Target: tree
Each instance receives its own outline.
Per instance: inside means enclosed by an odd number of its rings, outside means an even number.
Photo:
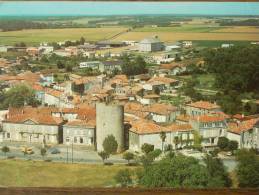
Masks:
[[[144,166],[143,172],[139,176],[139,183],[146,187],[175,187],[179,188],[184,187],[184,188],[189,187],[197,188],[202,187],[206,187],[208,184],[208,180],[209,176],[205,166],[200,164],[199,165],[199,161],[191,157],[187,157],[182,155],[178,155],[171,158],[167,157],[159,161],[148,166]]]
[[[109,157],[109,154],[104,151],[100,151],[102,152],[98,152],[98,155],[102,158],[103,162],[104,163],[106,159],[110,158]]]
[[[147,156],[151,157],[149,158],[153,160],[151,161],[153,161],[158,157],[161,155],[162,151],[163,150],[158,149],[155,149],[155,150],[148,153]]]
[[[62,69],[66,67],[65,66],[63,62],[59,60],[58,62],[57,60],[57,65],[58,69]]]
[[[238,162],[238,164],[236,170],[238,180],[239,184],[239,187],[245,187],[258,188],[259,186],[259,161],[256,155],[253,151],[244,149],[241,149],[237,154],[236,158]]]
[[[130,152],[125,152],[123,155],[123,159],[127,160],[128,162],[129,165],[130,160],[134,159],[134,154]]]
[[[84,45],[85,41],[85,38],[83,37],[81,37],[79,42],[80,42],[81,45]]]
[[[43,159],[44,159],[45,155],[46,155],[47,151],[45,148],[41,148],[40,153]]]
[[[66,72],[72,72],[73,67],[72,66],[71,64],[66,64],[65,68]]]
[[[161,132],[160,134],[160,138],[162,142],[162,151],[164,151],[164,143],[166,139],[166,133],[165,132]]]
[[[228,175],[228,173],[222,161],[223,160],[221,160],[217,158],[213,158],[212,156],[208,155],[206,155],[203,160],[206,166],[209,176],[208,188],[209,187],[218,187],[216,188],[223,187],[228,187],[231,185],[231,181]]]
[[[228,138],[224,137],[219,137],[218,142],[217,144],[220,149],[222,150],[226,150],[228,148],[229,142]]]
[[[3,146],[1,150],[2,150],[2,151],[5,155],[5,157],[7,153],[11,151],[10,150],[9,147],[5,146]]]
[[[177,151],[179,143],[179,138],[180,137],[176,136],[175,135],[174,139],[175,148]]]
[[[154,145],[148,144],[149,143],[144,143],[141,147],[142,152],[146,154],[150,153],[150,152],[154,151]]]
[[[230,140],[228,144],[228,148],[227,146],[228,150],[229,150],[233,152],[233,151],[238,149],[238,142],[234,140]]]
[[[132,60],[130,59],[128,55],[124,55],[122,58],[123,62],[121,69],[122,69],[122,73],[128,75],[126,76],[130,76],[140,74],[146,73],[147,71],[146,67],[147,65],[143,57],[139,56],[138,56]]]
[[[194,142],[193,147],[194,148],[198,150],[201,150],[202,146],[201,147],[202,142],[202,138],[203,139],[199,132],[195,130],[193,134],[194,138]]]
[[[104,139],[103,143],[103,147],[105,152],[110,155],[111,154],[112,154],[116,153],[118,148],[118,144],[114,136],[113,135],[109,135]]]
[[[4,98],[3,105],[5,108],[12,107],[21,107],[25,105],[30,105],[34,106],[39,104],[40,103],[36,100],[34,91],[28,86],[23,84],[21,84],[16,86],[11,88],[11,89],[4,93]]]
[[[130,185],[131,183],[132,185],[132,180],[130,172],[130,170],[126,169],[124,170],[119,170],[117,174],[114,177],[115,181],[121,185],[122,187],[126,187]]]

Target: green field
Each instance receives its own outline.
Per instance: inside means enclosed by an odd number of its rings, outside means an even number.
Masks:
[[[226,43],[230,44],[234,44],[236,46],[241,46],[248,45],[252,42],[250,41],[225,41],[209,40],[196,40],[198,41],[194,40],[196,41],[192,41],[194,46],[199,47],[221,47],[221,45]]]
[[[127,167],[124,165],[113,165],[109,166],[99,165],[75,164],[71,164],[59,163],[31,161],[13,160],[0,160],[0,186],[31,187],[38,187],[42,186],[49,187],[102,187],[114,186],[116,184],[113,178],[116,173],[121,169],[129,168],[133,171],[137,167]]]
[[[83,37],[88,41],[98,41],[106,39],[111,37],[121,32],[126,30],[126,28],[118,27],[113,27],[109,28],[77,28],[55,29],[42,29],[22,30],[16,31],[0,32],[0,45],[9,44],[13,44],[21,42],[26,42],[24,43],[32,45],[36,45],[42,42],[55,42],[69,40],[79,40],[81,36],[82,37]]]
[[[181,25],[183,26],[169,27],[149,27],[137,28],[133,30],[136,32],[197,32],[204,33],[211,32],[215,30],[223,29],[225,27],[211,26],[212,27],[205,25]]]

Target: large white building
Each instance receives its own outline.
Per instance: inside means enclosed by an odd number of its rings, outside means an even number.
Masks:
[[[155,37],[147,38],[146,38],[139,42],[139,51],[144,52],[151,52],[160,51],[164,49],[164,47],[163,42],[160,41],[157,36],[153,36]]]

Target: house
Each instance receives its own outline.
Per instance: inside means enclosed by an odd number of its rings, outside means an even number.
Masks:
[[[181,48],[181,43],[177,42],[174,43],[166,44],[165,49],[167,51],[177,50]]]
[[[15,115],[8,115],[6,119],[2,122],[3,126],[3,141],[12,141],[32,143],[43,144],[57,144],[62,143],[63,138],[62,137],[62,131],[63,119],[54,117],[48,114],[38,113],[31,112],[33,113],[23,113]]]
[[[259,118],[251,118],[253,119],[249,119],[242,121],[237,121],[229,122],[228,124],[228,128],[227,137],[228,139],[237,141],[239,145],[239,148],[254,148],[258,149],[259,147]]]
[[[147,91],[152,91],[156,93],[159,92],[169,91],[173,90],[178,86],[179,82],[180,81],[171,78],[163,77],[159,77],[155,76],[149,80],[143,85],[143,89]]]
[[[54,78],[53,74],[41,74],[40,76],[39,83],[43,86],[49,86],[54,83]]]
[[[153,36],[155,37],[147,38],[146,38],[140,41],[138,45],[139,47],[139,51],[142,52],[154,52],[163,50],[164,46],[163,47],[163,42],[160,41],[157,36]]]
[[[181,114],[180,113],[179,109],[177,107],[167,104],[156,103],[154,104],[149,105],[143,108],[144,111],[149,113],[151,117],[152,120],[158,123],[167,123],[175,121],[177,115]]]
[[[140,103],[144,105],[148,105],[153,104],[158,102],[160,98],[160,95],[154,94],[148,94],[141,97],[142,96],[136,96],[136,100],[140,102]]]
[[[110,61],[106,60],[108,61],[103,61],[99,66],[99,67],[100,72],[110,72],[116,69],[119,70],[121,70],[121,65],[124,63],[120,60],[108,60]]]
[[[182,45],[184,48],[188,48],[192,47],[193,43],[192,45],[192,41],[184,41],[183,40]]]
[[[70,53],[70,56],[75,56],[79,54],[79,49],[78,51],[77,47],[73,46],[68,46],[70,47],[66,47],[65,50],[66,52]]]
[[[221,116],[211,115],[197,115],[190,118],[190,124],[193,128],[195,130],[201,135],[203,139],[202,142],[202,146],[206,147],[210,147],[218,145],[217,144],[219,136],[220,137],[225,137],[227,134],[227,123],[225,117]]]
[[[149,61],[149,62],[158,64],[165,63],[169,63],[175,60],[175,55],[171,53],[165,52],[166,53],[162,52],[164,53],[160,53],[153,55],[152,54],[152,59],[147,60]]]
[[[32,85],[32,89],[35,91],[35,95],[36,99],[43,103],[44,101],[45,90],[44,87],[43,87],[39,84],[36,83]]]
[[[172,75],[176,75],[178,74],[186,71],[186,65],[182,64],[183,63],[179,63],[173,62],[175,63],[165,64],[161,64],[159,68],[159,73],[161,74]]]
[[[75,145],[87,146],[91,146],[94,147],[95,143],[95,126],[96,128],[95,120],[84,120],[77,119],[70,121],[63,126],[63,143],[72,143]]]
[[[37,47],[28,47],[26,50],[26,52],[29,54],[27,55],[35,56],[39,55],[40,51]]]
[[[139,120],[133,120],[130,122],[131,126],[129,130],[129,149],[133,151],[141,151],[141,146],[146,143],[149,144],[154,145],[155,150],[156,149],[162,149],[162,141],[160,137],[161,132],[164,132],[166,134],[166,138],[164,143],[164,147],[170,145],[175,148],[183,147],[188,145],[189,143],[191,146],[193,138],[193,133],[192,135],[193,130],[191,126],[189,125],[183,125],[173,124],[170,126],[164,127],[157,124],[151,121],[150,121],[142,119]]]
[[[227,43],[223,43],[221,46],[221,48],[229,48],[235,45],[233,44]]]
[[[102,62],[96,61],[88,61],[86,62],[80,62],[79,67],[82,68],[87,68],[98,69],[101,63]]]
[[[60,50],[56,50],[52,53],[54,53],[59,56],[64,57],[70,57],[71,56],[71,52],[67,51],[63,49],[58,49]]]
[[[199,101],[195,102],[188,104],[185,106],[186,112],[187,114],[191,116],[202,115],[208,114],[214,112],[220,111],[220,106],[216,105],[218,104],[208,102],[206,101]]]
[[[43,45],[38,48],[41,53],[44,54],[49,54],[53,52],[54,51],[54,47],[52,46]]]
[[[90,58],[94,58],[95,56],[95,52],[93,51],[85,51],[81,53],[83,54],[82,55],[85,57]]]

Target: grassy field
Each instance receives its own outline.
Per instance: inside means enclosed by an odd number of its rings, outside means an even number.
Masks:
[[[133,171],[137,167],[127,167],[124,165],[115,165],[109,166],[97,165],[75,164],[54,163],[50,162],[39,162],[16,160],[0,160],[0,186],[13,186],[20,187],[24,186],[29,187],[37,187],[41,186],[52,187],[98,187],[114,186],[115,182],[113,178],[116,173],[121,169],[129,168]]]
[[[20,42],[24,42],[28,44],[37,44],[43,42],[65,41],[66,40],[79,40],[81,36],[82,38],[83,36],[86,40],[93,41],[97,41],[112,37],[114,35],[125,30],[127,28],[121,28],[118,27],[114,28],[78,28],[56,29],[40,29],[26,30],[16,31],[0,32],[0,45],[3,44],[12,44]]]
[[[224,27],[213,26],[199,25],[180,25],[182,26],[170,27],[146,27],[134,29],[134,32],[200,32],[198,33],[211,32],[217,30],[224,29]]]
[[[229,40],[227,41],[223,40],[225,41],[220,40],[222,41],[216,40],[195,40],[194,42],[193,40],[193,45],[197,47],[222,47],[220,46],[224,43],[233,44],[236,46],[240,46],[249,45],[251,41],[229,41]]]
[[[154,32],[151,31],[147,32],[131,32],[123,34],[115,39],[115,40],[119,41],[124,40],[136,40],[138,41],[144,39],[142,38],[150,37],[156,35],[163,41],[167,42],[183,40],[219,40],[224,41],[222,40],[231,41],[254,41],[259,39],[259,33],[213,33],[185,32],[158,32],[160,31]]]

